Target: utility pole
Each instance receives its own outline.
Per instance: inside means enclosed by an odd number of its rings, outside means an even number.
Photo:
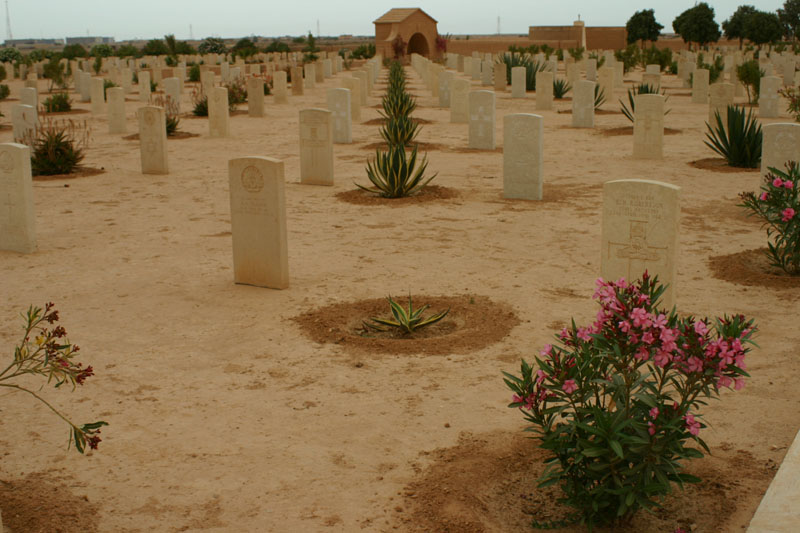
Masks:
[[[192,24],[189,25],[190,35],[190,40],[193,41],[194,41],[193,29]]]
[[[319,19],[317,19],[317,38],[321,37],[320,36],[320,28]]]
[[[13,35],[12,34],[10,16],[8,4],[8,0],[5,1],[6,15],[6,32],[7,36],[6,39],[9,40],[13,39]]]

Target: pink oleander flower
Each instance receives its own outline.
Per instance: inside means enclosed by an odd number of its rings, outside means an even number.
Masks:
[[[537,371],[537,374],[536,383],[540,385],[544,382],[547,375],[544,371],[540,369],[540,370]]]
[[[781,214],[782,214],[782,219],[781,219],[784,223],[789,221],[795,216],[796,212],[793,208],[789,207],[789,208],[784,209]]]
[[[697,334],[701,336],[705,336],[707,334],[708,330],[707,325],[702,321],[696,321],[694,324],[694,329]]]
[[[545,356],[550,356],[552,353],[552,345],[547,343],[544,347],[544,349],[540,351],[540,355]]]
[[[699,372],[703,370],[703,361],[698,358],[693,356],[688,359],[687,364],[687,370],[690,372]]]
[[[639,308],[634,308],[631,312],[631,317],[633,320],[633,327],[641,327],[645,328],[650,327],[651,323],[650,316],[646,309],[641,307],[637,307]]]
[[[662,368],[666,366],[672,359],[672,355],[669,351],[663,350],[659,350],[654,358],[654,361],[657,366]]]
[[[625,333],[628,333],[632,327],[629,321],[620,321],[618,325],[621,331]]]
[[[648,348],[645,346],[641,346],[634,355],[634,358],[641,361],[645,361],[645,360],[649,359],[650,354]]]
[[[783,182],[783,187],[787,189],[789,189],[793,188],[794,184],[792,181],[791,181],[788,180]]]
[[[648,433],[652,436],[654,435],[656,431],[655,426],[652,421],[648,421]]]
[[[723,376],[720,376],[717,382],[717,388],[728,387],[732,384],[732,380],[730,377],[722,375]]]
[[[659,414],[659,409],[656,407],[654,407],[650,409],[649,414],[651,418],[655,419],[657,418]]]
[[[586,342],[587,342],[591,341],[591,337],[590,332],[588,328],[579,328],[577,333],[577,337],[582,340]]]
[[[743,378],[735,378],[734,381],[734,389],[738,391],[745,387],[745,382]]]
[[[777,177],[773,180],[772,184],[774,187],[779,188],[783,185],[783,181],[778,177]]]
[[[653,344],[654,340],[655,340],[651,332],[647,331],[642,335],[642,339],[641,339],[645,344],[649,345]]]
[[[564,382],[562,389],[563,391],[570,395],[578,389],[577,384],[576,386],[575,380],[571,379],[569,379]]]
[[[767,192],[762,192],[758,199],[761,201],[765,201],[767,200],[769,195],[768,194]]]
[[[697,436],[700,430],[700,422],[696,421],[694,417],[691,413],[687,413],[684,417],[685,422],[685,426],[692,435]]]
[[[667,323],[667,318],[665,314],[661,313],[655,319],[653,323],[653,326],[657,328],[662,329],[666,327]]]

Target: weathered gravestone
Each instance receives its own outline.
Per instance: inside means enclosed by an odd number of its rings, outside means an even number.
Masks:
[[[438,95],[440,107],[448,108],[450,107],[451,93],[451,84],[454,78],[454,73],[444,70],[440,70],[438,76],[438,82],[439,88]]]
[[[495,63],[493,66],[493,78],[494,88],[495,92],[503,92],[506,90],[507,80],[507,71],[505,63]]]
[[[274,103],[279,104],[284,104],[288,102],[287,79],[286,71],[280,70],[274,73],[273,77],[273,81]]]
[[[331,186],[334,184],[331,112],[324,109],[313,108],[300,110],[300,180],[302,184]]]
[[[14,104],[12,107],[12,135],[15,142],[20,143],[32,141],[38,126],[36,110],[32,106],[20,104]]]
[[[304,74],[304,78],[303,83],[306,88],[311,89],[315,89],[316,79],[316,69],[314,63],[306,63],[303,68]]]
[[[454,78],[451,83],[450,108],[450,122],[455,123],[469,123],[469,94],[471,85],[469,81],[461,78]]]
[[[367,97],[369,92],[368,79],[368,74],[364,71],[355,71],[351,73],[353,77],[358,80],[360,85],[359,96],[359,103],[362,107],[367,105]]]
[[[292,95],[297,96],[302,96],[304,93],[303,67],[291,67],[291,75]]]
[[[252,76],[247,78],[247,91],[248,113],[250,117],[264,117],[264,79],[262,78]]]
[[[633,131],[633,157],[639,159],[661,159],[663,155],[664,109],[665,97],[659,94],[637,94],[635,98],[635,112]]]
[[[138,73],[138,83],[139,101],[143,103],[149,103],[151,94],[150,73],[143,70]]]
[[[474,149],[495,150],[495,95],[493,91],[480,90],[478,91],[473,91],[469,93],[469,134],[468,147]]]
[[[109,133],[113,134],[126,133],[125,101],[124,90],[121,86],[107,89],[108,109],[108,115]]]
[[[352,126],[350,96],[350,90],[343,88],[333,88],[327,90],[327,104],[328,108],[331,112],[332,124],[332,138],[334,143],[352,143]]]
[[[361,122],[361,107],[360,103],[361,83],[358,79],[351,77],[344,77],[340,79],[342,87],[347,89],[350,91],[351,113],[352,120],[355,122]]]
[[[608,281],[623,278],[627,281],[639,280],[646,270],[651,276],[658,276],[660,282],[669,286],[664,294],[661,306],[670,309],[675,303],[676,265],[680,211],[679,201],[680,187],[656,181],[631,179],[606,182],[603,187],[603,201],[601,255],[601,276]]]
[[[692,103],[704,104],[708,103],[709,79],[709,71],[706,69],[695,69],[693,73],[692,82]]]
[[[594,58],[588,58],[585,63],[586,75],[586,79],[589,81],[597,81],[597,60]]]
[[[600,89],[606,97],[606,101],[611,101],[614,94],[614,72],[613,68],[607,67],[603,67],[599,69],[598,82]]]
[[[228,97],[228,92],[226,87],[214,87],[208,97],[209,137],[230,137],[230,127]]]
[[[234,271],[234,283],[279,289],[288,288],[289,282],[283,162],[272,158],[262,157],[246,157],[230,160],[228,164]]]
[[[552,110],[554,96],[553,89],[553,72],[545,71],[540,71],[536,73],[536,89],[535,93],[536,107],[537,110]]]
[[[22,253],[31,253],[36,250],[35,217],[31,169],[30,150],[28,146],[14,143],[2,143],[0,147],[0,250],[12,251]]]
[[[525,67],[511,67],[511,98],[525,98],[526,94],[526,84],[527,72]]]
[[[781,79],[775,76],[765,76],[760,79],[759,101],[758,99],[759,111],[760,118],[777,118],[779,115],[779,91],[781,87]]]
[[[595,100],[594,95],[595,82],[585,80],[581,80],[573,85],[572,118],[572,126],[579,128],[590,128],[594,127],[594,104]]]
[[[101,114],[105,111],[104,78],[93,77],[91,80],[91,101],[90,110],[92,114],[97,115]]]
[[[761,175],[766,175],[770,167],[785,171],[785,166],[788,161],[800,162],[800,124],[790,123],[775,123],[762,126],[762,132],[763,136],[762,141]]]
[[[727,107],[734,104],[734,95],[735,89],[733,84],[729,83],[715,83],[709,89],[709,116],[708,121],[712,126],[716,126],[716,113],[719,113],[721,119],[723,124],[727,130]]]
[[[162,84],[164,88],[164,92],[168,102],[171,107],[171,112],[180,113],[180,81],[176,76],[162,79]]]
[[[155,106],[143,106],[137,111],[139,127],[139,136],[142,174],[168,174],[166,123],[166,115],[163,108]]]
[[[493,62],[484,60],[481,66],[481,76],[480,78],[482,86],[493,86],[493,80],[494,66]]]
[[[532,200],[542,200],[543,160],[543,117],[533,114],[509,114],[504,117],[503,158],[503,197],[508,198],[514,198]]]

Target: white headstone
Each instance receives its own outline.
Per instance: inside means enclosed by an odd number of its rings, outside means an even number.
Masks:
[[[208,97],[209,137],[230,137],[230,127],[228,97],[228,91],[226,87],[214,87]]]
[[[788,161],[800,162],[800,124],[792,123],[774,123],[762,126],[762,144],[761,175],[766,175],[770,167],[785,171],[785,166]]]
[[[142,174],[168,174],[166,123],[166,115],[163,107],[151,106],[143,106],[137,111],[139,127],[139,134]]]
[[[324,109],[313,108],[300,110],[300,183],[314,185],[324,185],[333,186],[334,180],[331,112]]]
[[[595,82],[584,80],[578,80],[573,87],[572,116],[572,126],[579,128],[594,128],[594,106],[595,98],[594,94]]]
[[[659,94],[636,94],[635,99],[635,115],[633,131],[633,157],[639,159],[661,159],[663,155],[664,109],[665,97]]]
[[[327,108],[331,111],[333,143],[352,143],[352,123],[351,114],[350,93],[349,89],[341,88],[333,88],[327,90]]]
[[[126,132],[125,97],[123,87],[114,87],[107,89],[109,134],[118,134]]]
[[[473,91],[469,93],[469,136],[468,147],[476,149],[495,150],[495,117],[496,113],[495,104],[495,95],[493,91],[480,90],[478,91]]]
[[[21,144],[11,143],[2,143],[0,147],[0,250],[12,251],[22,253],[31,253],[36,250],[35,215],[33,197],[30,151],[29,147]]]
[[[503,197],[508,198],[517,198],[531,200],[542,200],[543,160],[543,117],[533,114],[509,114],[504,117],[503,158]]]

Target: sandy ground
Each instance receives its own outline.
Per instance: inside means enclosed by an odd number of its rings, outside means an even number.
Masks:
[[[0,501],[4,523],[14,531],[311,531],[468,530],[459,526],[424,525],[409,516],[415,500],[406,488],[434,470],[448,452],[432,452],[479,439],[511,443],[523,429],[522,416],[506,407],[510,397],[499,372],[517,370],[520,357],[532,358],[573,315],[579,323],[591,320],[597,308],[590,298],[599,269],[601,185],[622,177],[656,179],[682,187],[681,246],[677,284],[679,310],[697,315],[740,313],[757,318],[760,334],[748,364],[753,377],[742,392],[726,392],[707,409],[705,438],[715,453],[743,456],[745,461],[726,463],[705,496],[710,500],[735,497],[736,503],[714,524],[698,531],[741,531],[751,518],[771,473],[751,485],[741,482],[755,470],[775,470],[800,426],[797,349],[800,283],[781,289],[741,285],[714,278],[709,258],[765,247],[765,234],[735,206],[739,192],[758,187],[758,172],[723,173],[691,167],[690,161],[715,156],[703,143],[707,106],[694,104],[671,75],[664,84],[672,93],[665,125],[681,132],[666,137],[663,162],[632,160],[632,135],[605,136],[599,131],[630,125],[621,113],[598,115],[595,130],[570,128],[569,101],[545,113],[545,189],[552,201],[534,202],[502,200],[502,152],[466,152],[467,125],[454,125],[410,69],[411,91],[420,96],[416,116],[428,120],[418,139],[440,147],[429,153],[430,171],[440,172],[434,184],[457,190],[458,197],[391,208],[384,205],[353,205],[335,196],[367,181],[364,165],[379,137],[377,126],[354,124],[352,145],[335,145],[335,187],[300,186],[298,109],[325,106],[325,90],[340,85],[335,77],[280,106],[267,97],[267,117],[232,116],[230,139],[209,139],[206,119],[183,119],[180,128],[200,136],[169,141],[169,176],[141,175],[138,142],[107,134],[107,118],[81,114],[95,128],[85,164],[106,169],[102,175],[34,183],[39,251],[31,256],[0,251],[0,347],[7,358],[19,336],[22,309],[54,300],[71,337],[97,372],[80,391],[43,391],[78,422],[106,419],[100,450],[85,457],[65,449],[67,429],[60,421],[23,394],[3,394],[0,406],[0,485],[19,497]],[[321,306],[410,293],[433,296],[476,295],[512,307],[520,322],[502,340],[475,351],[460,348],[445,355],[371,353],[342,344],[313,342],[292,318]],[[233,284],[227,167],[230,157],[268,155],[285,161],[291,287],[277,291]],[[497,99],[497,140],[502,147],[502,116],[515,112],[536,112],[532,93],[524,100],[510,100],[510,90]],[[47,514],[49,507],[72,517],[57,528],[16,521]],[[129,133],[136,133],[136,94],[126,103]],[[488,521],[474,530],[511,531],[502,521]],[[468,446],[463,453],[492,456],[493,447]],[[619,110],[620,89],[604,109]],[[368,99],[371,106],[379,103],[382,82]],[[362,112],[364,122],[378,117],[376,108]],[[48,489],[45,505],[30,506]],[[0,131],[0,142],[12,141],[8,129]],[[7,122],[12,101],[0,105]],[[21,82],[13,81],[12,96],[18,97]],[[516,490],[531,493],[533,480]],[[702,471],[715,458],[693,467]]]

